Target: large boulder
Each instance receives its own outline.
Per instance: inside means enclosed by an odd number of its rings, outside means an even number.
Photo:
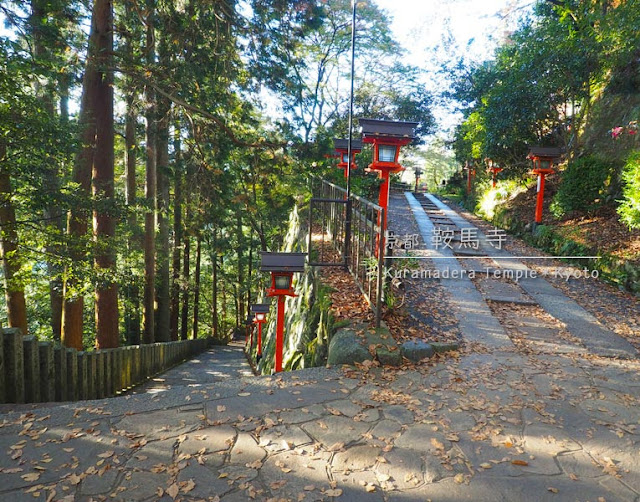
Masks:
[[[340,329],[333,337],[329,345],[328,358],[328,365],[335,365],[360,363],[366,360],[376,359],[383,365],[400,366],[403,360],[400,348],[387,328],[372,329],[365,325],[356,325],[356,326]]]
[[[351,365],[355,363],[361,363],[367,360],[373,360],[373,356],[363,344],[362,339],[353,328],[345,328],[340,330],[333,336],[329,345],[327,363],[329,366],[346,364]]]

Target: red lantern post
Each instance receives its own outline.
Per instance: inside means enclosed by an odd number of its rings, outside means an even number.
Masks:
[[[400,148],[412,142],[415,137],[413,130],[419,124],[415,122],[406,122],[370,119],[358,119],[362,129],[362,142],[373,144],[374,150],[373,161],[369,166],[370,170],[379,171],[379,176],[383,181],[380,187],[378,205],[384,208],[384,222],[379,222],[382,226],[382,235],[384,235],[387,227],[388,203],[390,186],[389,179],[391,173],[403,171],[404,167],[398,163]]]
[[[556,171],[553,168],[553,164],[561,155],[561,150],[557,148],[532,147],[527,158],[532,160],[533,166],[532,172],[538,176],[537,194],[535,216],[535,223],[540,224],[542,220],[545,180],[546,175],[551,174]]]
[[[467,194],[470,194],[472,189],[472,178],[475,176],[476,172],[475,168],[471,162],[467,161],[464,168],[467,172]]]
[[[282,368],[284,336],[285,297],[290,296],[295,297],[296,295],[292,287],[292,283],[293,273],[304,271],[306,253],[297,253],[261,252],[261,271],[271,272],[271,286],[267,291],[267,297],[278,296],[277,312],[276,335],[275,366],[275,372],[281,372]]]
[[[497,174],[503,170],[504,169],[496,165],[492,159],[487,158],[485,161],[487,165],[488,171],[492,173],[492,187],[495,188],[496,186],[496,182]]]
[[[337,167],[344,170],[345,180],[348,176],[348,139],[340,139],[334,138],[334,145],[336,156],[339,160]],[[362,148],[362,142],[357,140],[352,140],[352,159],[351,168],[356,170],[357,166],[355,163],[355,155],[361,152]]]
[[[251,311],[255,316],[253,322],[258,325],[257,348],[257,362],[259,362],[262,356],[262,326],[266,319],[267,314],[270,309],[270,304],[255,304],[251,306]]]

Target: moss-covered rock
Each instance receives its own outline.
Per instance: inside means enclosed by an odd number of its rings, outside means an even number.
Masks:
[[[456,351],[460,348],[458,343],[435,342],[430,343],[436,353],[443,353],[451,351]]]
[[[339,330],[333,337],[328,349],[328,356],[327,365],[332,366],[347,364],[352,365],[355,363],[361,363],[367,360],[373,360],[373,356],[365,346],[362,337],[358,335],[354,329],[349,328]]]
[[[340,329],[333,337],[329,346],[328,363],[330,365],[361,363],[365,360],[378,360],[382,365],[399,366],[403,363],[402,351],[388,329],[384,328],[372,329],[365,325],[359,324],[354,326]]]

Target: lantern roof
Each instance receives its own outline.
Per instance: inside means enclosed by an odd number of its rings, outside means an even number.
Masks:
[[[394,138],[415,139],[414,129],[420,124],[417,122],[410,122],[360,118],[359,123],[362,129],[363,139],[376,138]]]
[[[264,272],[303,272],[307,253],[266,252],[261,252],[261,266],[260,270]]]
[[[563,150],[559,148],[555,147],[531,147],[527,156],[528,159],[537,158],[545,158],[556,159],[562,156]]]
[[[334,138],[333,143],[334,141],[334,146],[335,150],[341,150],[348,151],[348,139],[342,139]],[[358,152],[362,151],[362,140],[352,140],[352,152],[358,153]]]
[[[271,304],[267,303],[263,304],[252,304],[250,308],[251,312],[256,313],[268,313],[270,309]]]

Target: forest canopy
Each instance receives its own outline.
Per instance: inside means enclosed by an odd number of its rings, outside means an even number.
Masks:
[[[312,163],[330,151],[330,139],[346,134],[352,3],[348,0],[312,1],[304,0],[124,1],[31,0],[2,2],[0,18],[4,25],[0,42],[0,220],[5,299],[0,306],[2,324],[78,349],[164,341],[210,335],[220,338],[243,323],[249,306],[262,287],[255,269],[260,250],[277,250],[282,242],[289,210],[305,192]],[[370,1],[359,5],[356,40],[359,70],[356,75],[355,114],[362,116],[420,121],[421,134],[432,132],[431,97],[420,85],[420,69],[403,64],[401,46],[394,40],[387,14]]]

